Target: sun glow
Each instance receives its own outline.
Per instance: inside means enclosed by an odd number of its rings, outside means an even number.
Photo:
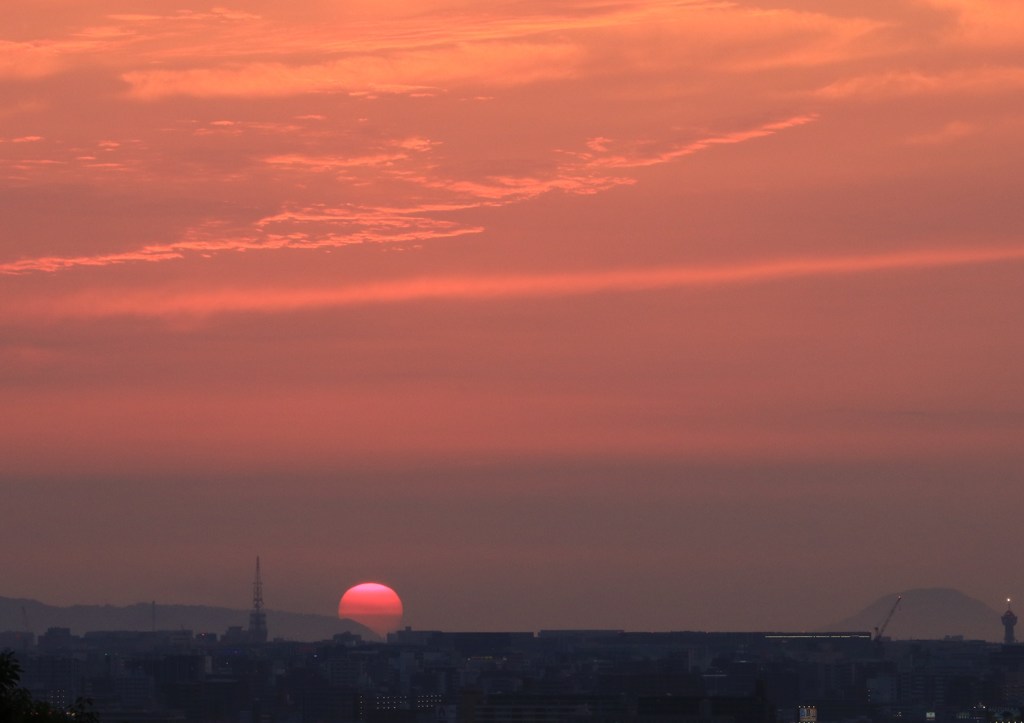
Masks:
[[[386,585],[375,583],[361,583],[346,591],[339,602],[338,611],[339,618],[352,620],[363,625],[382,637],[396,630],[401,626],[403,615],[403,604],[395,591]]]

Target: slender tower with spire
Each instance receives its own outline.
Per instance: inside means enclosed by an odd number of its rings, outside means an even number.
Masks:
[[[1004,644],[1008,645],[1015,644],[1015,639],[1014,628],[1018,620],[1017,616],[1013,612],[1010,606],[1010,598],[1007,598],[1007,609],[1001,617],[1001,620],[1004,627]]]
[[[259,556],[257,556],[255,576],[253,584],[253,595],[252,608],[250,614],[248,634],[250,642],[257,643],[265,643],[268,638],[266,615],[263,607],[262,582]]]

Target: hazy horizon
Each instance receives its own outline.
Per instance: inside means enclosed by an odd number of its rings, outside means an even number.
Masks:
[[[877,634],[881,626],[886,637],[894,639],[943,639],[957,635],[969,640],[1001,640],[1003,633],[1001,612],[964,592],[950,588],[908,589],[882,596],[843,616],[836,613],[829,622],[808,623],[784,628],[744,627],[729,629],[700,628],[686,625],[657,629],[625,626],[595,628],[539,626],[528,628],[490,627],[480,628],[412,626],[405,619],[394,629],[441,630],[448,632],[488,632],[513,631],[538,633],[547,630],[621,630],[625,632],[675,632],[684,631],[713,633],[756,632],[826,633],[857,631]],[[73,634],[109,630],[159,631],[185,629],[201,632],[221,632],[234,625],[245,627],[250,611],[240,606],[211,606],[200,601],[178,602],[147,601],[123,605],[77,603],[69,606],[54,606],[43,600],[0,597],[0,629],[23,629],[26,622],[32,621],[32,630],[38,634],[54,626],[71,628]],[[299,640],[327,639],[342,631],[351,631],[370,639],[379,639],[377,634],[353,617],[265,608],[272,639]]]
[[[57,580],[42,570],[25,569],[21,576],[38,582],[36,590],[15,590],[9,581],[4,595],[32,597],[54,604],[194,601],[245,610],[250,601],[254,557],[239,557],[232,541],[240,534],[262,558],[265,603],[272,609],[331,615],[343,591],[356,582],[375,580],[394,586],[406,604],[406,623],[418,628],[477,629],[517,628],[798,629],[840,620],[880,597],[913,588],[952,587],[995,607],[1007,598],[1006,587],[983,566],[958,576],[944,575],[944,559],[932,557],[933,539],[902,539],[903,529],[946,524],[935,512],[942,499],[923,499],[917,510],[900,510],[901,523],[873,541],[859,538],[885,507],[872,486],[854,493],[855,481],[870,471],[884,486],[918,470],[915,466],[857,468],[824,466],[690,467],[648,464],[643,470],[644,483],[627,485],[617,479],[638,473],[636,464],[561,464],[529,468],[521,464],[430,469],[429,477],[443,480],[446,494],[435,498],[439,482],[427,490],[417,484],[425,469],[363,472],[362,492],[309,508],[305,497],[261,491],[261,504],[244,515],[229,516],[230,525],[204,547],[201,536],[225,520],[222,509],[204,502],[217,491],[201,483],[162,482],[168,488],[187,492],[205,503],[148,512],[138,538],[152,549],[173,546],[181,535],[192,539],[195,556],[182,563],[167,553],[129,580],[121,575],[125,563],[92,560],[93,567],[75,566]],[[109,499],[103,520],[66,518],[66,534],[87,546],[99,544],[120,518],[131,520],[131,497],[115,500],[116,482],[76,486],[81,498],[68,500],[70,512],[98,491]],[[434,560],[437,551],[466,539],[484,539],[501,552],[500,565],[487,553],[461,572],[457,596],[446,581],[432,579],[444,560]],[[293,515],[306,514],[306,538],[324,546],[339,537],[337,560],[296,559],[301,550],[278,539]],[[804,570],[783,561],[759,560],[755,551],[780,540],[801,545],[819,566]],[[527,570],[537,549],[556,550],[570,532],[602,544]],[[705,553],[698,542],[713,539],[720,560],[726,554],[743,565],[744,576],[738,580],[733,567],[707,562],[693,581],[672,576],[673,569],[700,565]],[[744,530],[716,539],[719,519],[688,503],[693,492],[715,499],[717,511],[747,521]],[[616,539],[640,518],[644,521],[646,558],[625,559]],[[373,529],[385,525],[405,530],[404,535],[359,556],[342,554],[347,545],[359,550],[361,537],[373,541]],[[900,540],[901,556],[930,561],[914,575],[896,566],[878,567],[894,540]],[[860,540],[860,565],[830,570],[828,559],[851,540]],[[751,495],[751,480],[789,480],[784,494],[770,489]],[[827,538],[812,517],[836,505],[843,520],[831,519]],[[777,505],[784,514],[744,517],[740,511],[759,505]],[[580,486],[598,481],[603,495],[591,494],[584,510],[579,509]],[[954,465],[932,471],[932,485],[959,471]],[[800,510],[789,510],[786,499],[794,488],[802,491]],[[798,592],[772,581],[781,574],[799,581]],[[820,488],[821,476],[850,485]],[[331,480],[317,481],[321,496],[333,490]],[[947,541],[966,553],[969,544],[960,538]],[[629,569],[629,585],[612,585]],[[433,536],[429,546],[419,541],[424,529]],[[557,595],[563,596],[561,609],[548,609]],[[332,527],[332,520],[343,513],[346,525]],[[492,502],[496,487],[504,492],[499,505]],[[867,580],[872,587],[852,585],[852,580]],[[482,477],[492,478],[492,485],[475,484]],[[557,473],[560,488],[546,480]],[[567,576],[560,585],[549,573]]]

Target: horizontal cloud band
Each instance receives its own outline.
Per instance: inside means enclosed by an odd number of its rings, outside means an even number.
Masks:
[[[530,275],[416,278],[383,283],[363,284],[314,289],[227,289],[211,292],[120,295],[116,298],[104,296],[81,296],[48,306],[44,314],[61,317],[141,316],[145,317],[204,316],[213,314],[255,312],[270,313],[309,309],[436,300],[477,300],[578,295],[693,287],[707,287],[776,281],[794,278],[855,274],[1024,261],[1024,247],[936,250],[824,258],[803,258],[717,266],[680,266],[629,270]]]

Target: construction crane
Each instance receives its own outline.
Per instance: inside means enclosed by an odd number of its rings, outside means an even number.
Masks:
[[[895,601],[881,625],[874,628],[874,635],[873,639],[876,641],[880,641],[885,631],[898,608],[902,600],[902,595],[898,595]]]

